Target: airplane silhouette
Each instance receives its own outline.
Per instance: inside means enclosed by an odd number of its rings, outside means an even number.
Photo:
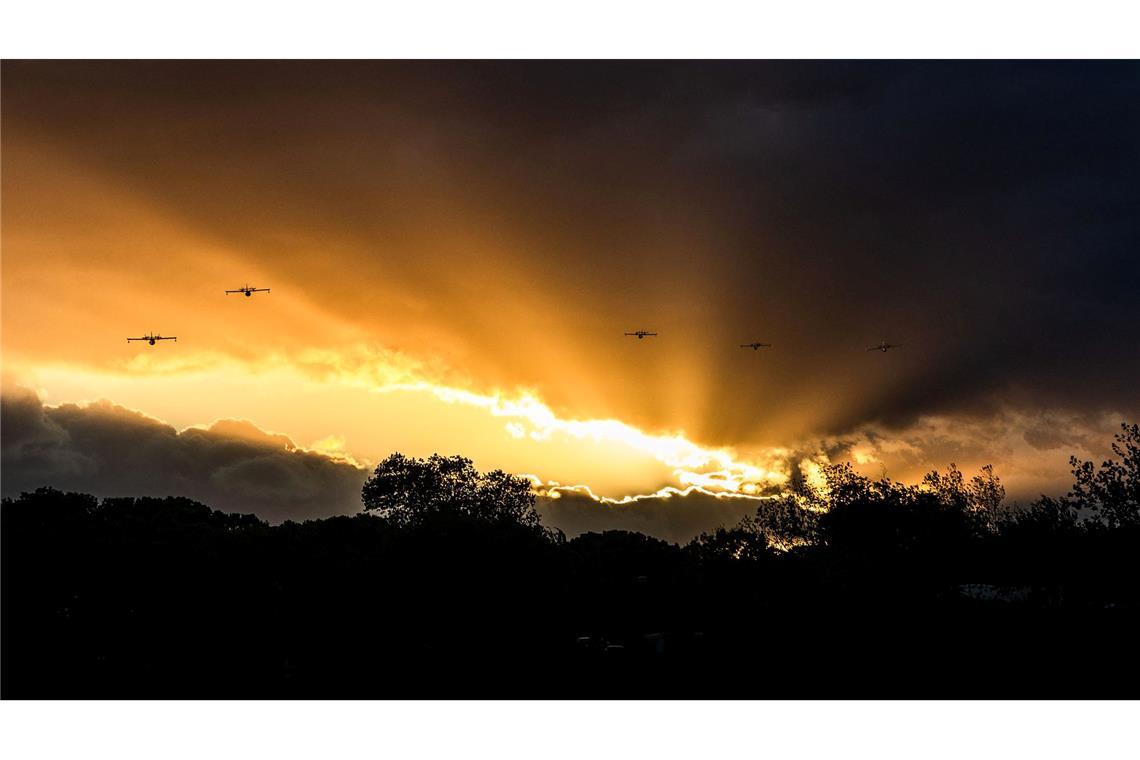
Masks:
[[[226,290],[225,294],[243,293],[246,297],[250,297],[254,292],[263,292],[270,293],[270,288],[257,288],[246,285],[242,287],[234,290]]]
[[[636,336],[640,340],[647,336],[657,336],[657,332],[650,332],[642,330],[631,332],[625,332],[624,335],[627,336]]]
[[[159,335],[149,333],[142,337],[131,337],[127,338],[127,342],[138,341],[145,341],[149,343],[149,345],[155,345],[157,341],[168,340],[172,340],[177,341],[177,337],[166,337]]]
[[[879,345],[870,347],[865,350],[870,351],[877,351],[886,352],[892,348],[901,347],[901,344],[889,344],[884,339]]]
[[[750,348],[754,350],[754,351],[762,347],[771,347],[771,344],[758,342],[753,342],[755,343],[743,344],[740,345],[741,348]]]

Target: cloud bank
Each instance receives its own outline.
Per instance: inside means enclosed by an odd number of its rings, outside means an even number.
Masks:
[[[100,496],[186,496],[224,511],[253,513],[272,522],[310,519],[360,512],[360,489],[369,471],[348,460],[298,448],[287,436],[266,432],[246,420],[220,420],[205,428],[192,427],[181,431],[157,419],[104,400],[86,404],[44,405],[34,391],[20,386],[8,386],[0,397],[0,476],[5,497],[42,486],[93,493]],[[693,488],[631,498],[622,503],[601,499],[584,487],[543,488],[536,504],[545,524],[559,528],[572,536],[588,531],[621,530],[637,531],[680,543],[705,530],[734,523],[756,510],[756,500],[708,493]]]
[[[186,496],[226,511],[250,512],[273,522],[357,513],[361,508],[360,489],[370,471],[338,450],[338,442],[330,439],[318,450],[300,448],[287,436],[264,431],[249,421],[230,419],[183,430],[105,400],[84,404],[44,405],[34,391],[10,383],[0,397],[0,469],[4,496],[46,485],[104,495]],[[925,417],[902,429],[866,425],[847,435],[806,440],[786,450],[765,472],[781,477],[740,483],[732,478],[709,477],[615,499],[598,496],[589,486],[557,484],[532,475],[544,523],[572,536],[588,531],[629,530],[681,542],[754,512],[764,498],[778,495],[792,478],[810,478],[823,462],[849,462],[864,475],[918,483],[924,473],[955,463],[968,472],[992,463],[1007,486],[1010,501],[1028,502],[1042,493],[1059,494],[1068,488],[1055,479],[1071,454],[1096,461],[1105,457],[1121,415],[1084,416],[1052,412],[1030,416],[1005,410],[970,419]],[[984,457],[977,457],[975,441],[988,441]]]
[[[599,499],[585,490],[561,489],[550,495],[539,497],[536,505],[545,525],[561,528],[570,538],[583,533],[613,530],[634,531],[673,542],[685,543],[700,533],[734,525],[744,516],[755,514],[760,503],[758,499],[721,494],[717,495],[693,489],[682,492],[646,496],[619,503]]]
[[[225,511],[254,513],[272,522],[350,514],[360,510],[360,489],[368,472],[348,461],[297,448],[287,436],[266,433],[247,421],[221,420],[204,429],[190,428],[180,431],[160,421],[104,400],[88,404],[43,405],[35,392],[19,387],[6,389],[0,400],[0,474],[5,497],[45,485],[104,496],[185,496]]]

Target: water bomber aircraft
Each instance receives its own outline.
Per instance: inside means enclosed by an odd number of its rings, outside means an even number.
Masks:
[[[270,288],[257,288],[246,285],[240,288],[232,290],[225,290],[225,295],[241,293],[248,297],[252,296],[253,293],[258,292],[263,292],[270,293]]]
[[[126,342],[141,341],[145,341],[151,346],[156,345],[157,341],[170,340],[177,341],[177,337],[171,336],[168,337],[149,333],[141,337],[128,337]]]
[[[869,351],[876,351],[887,352],[889,349],[894,348],[901,347],[901,344],[889,344],[884,340],[879,344],[875,346],[870,347],[865,350]]]

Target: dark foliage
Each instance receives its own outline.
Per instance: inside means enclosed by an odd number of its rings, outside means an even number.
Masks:
[[[1140,526],[1140,424],[1122,424],[1122,432],[1116,435],[1111,449],[1121,460],[1107,460],[1097,470],[1090,461],[1081,462],[1074,457],[1070,459],[1076,481],[1069,496],[1074,507],[1092,509],[1109,527]]]
[[[363,486],[362,497],[365,511],[374,511],[386,519],[400,526],[419,525],[440,515],[455,515],[493,524],[510,524],[538,529],[541,521],[534,507],[535,498],[529,481],[497,470],[484,474],[474,469],[472,461],[460,456],[444,457],[435,453],[427,460],[409,458],[395,452],[382,462]]]
[[[364,486],[364,514],[271,526],[249,515],[224,514],[183,498],[108,498],[43,489],[3,502],[3,697],[797,697],[1037,697],[1134,696],[1140,614],[1136,504],[1138,429],[1126,426],[1116,442],[1120,462],[1074,463],[1075,486],[1068,496],[1009,510],[1000,481],[989,467],[970,480],[953,466],[916,486],[864,479],[846,465],[825,467],[822,482],[766,502],[740,524],[700,536],[683,547],[631,532],[588,533],[569,540],[540,524],[527,481],[499,472],[480,474],[462,457],[416,460],[393,454]]]

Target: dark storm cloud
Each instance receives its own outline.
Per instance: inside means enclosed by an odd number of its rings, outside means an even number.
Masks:
[[[296,241],[316,237],[326,249],[368,251],[326,274],[345,311],[367,314],[370,295],[350,287],[363,277],[398,278],[414,292],[437,292],[494,268],[508,295],[526,282],[558,294],[559,341],[540,331],[529,351],[503,351],[487,279],[459,329],[498,379],[540,387],[556,405],[572,405],[577,377],[608,367],[593,396],[609,404],[602,411],[645,426],[682,427],[698,441],[780,443],[808,434],[842,434],[872,422],[902,428],[923,414],[986,414],[1003,407],[1139,414],[1140,220],[1140,64],[1133,62],[203,62],[5,63],[5,138],[34,134],[193,222],[240,244],[273,246],[274,266],[305,265]],[[699,398],[671,406],[649,391],[618,347],[598,343],[602,328],[654,326],[703,373]],[[776,343],[765,365],[742,365],[736,344],[753,338]],[[468,252],[466,239],[502,241],[503,260],[490,262]],[[899,353],[866,355],[862,349],[883,338],[905,344]],[[564,392],[559,384],[560,368],[581,369]]]
[[[30,389],[8,388],[0,399],[2,438],[0,464],[5,497],[46,485],[104,496],[134,495],[187,496],[224,511],[251,512],[272,522],[354,513],[360,511],[360,490],[367,473],[353,465],[297,449],[287,437],[265,433],[249,423],[229,420],[218,422],[208,429],[191,428],[180,432],[169,425],[104,401],[82,406],[70,404],[47,408]]]
[[[740,131],[737,140],[712,138],[711,143],[731,152],[720,168],[738,179],[730,196],[750,201],[733,207],[748,214],[727,225],[745,232],[779,227],[793,254],[782,271],[783,292],[816,293],[800,307],[784,303],[816,333],[834,331],[853,336],[852,324],[905,343],[904,381],[878,377],[879,388],[866,388],[831,425],[841,431],[872,418],[903,425],[919,413],[993,408],[999,399],[1027,405],[1096,406],[1134,413],[1140,400],[1135,388],[1140,352],[1132,335],[1140,323],[1140,272],[1132,253],[1139,243],[1137,170],[1140,166],[1140,68],[1133,64],[899,64],[885,87],[866,99],[835,99],[814,108],[768,111],[760,106],[720,118]]]

